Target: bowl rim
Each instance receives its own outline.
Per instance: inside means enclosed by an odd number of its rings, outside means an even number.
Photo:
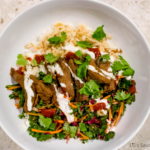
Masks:
[[[130,24],[136,31],[141,37],[142,40],[143,38],[143,43],[144,41],[150,55],[150,46],[147,40],[144,35],[136,24],[126,15],[118,9],[107,3],[100,0],[83,0],[82,1],[87,2],[89,2],[96,3],[103,6],[108,7],[106,8],[110,9],[115,12],[123,18],[130,23]],[[34,4],[17,15],[13,18],[12,19],[3,29],[0,34],[0,41],[1,39],[9,27],[11,27],[12,24],[23,15],[35,8],[45,3],[49,3],[55,0],[47,0]],[[114,148],[117,149],[118,149],[122,147],[134,137],[139,131],[142,127],[146,121],[150,113],[150,105],[149,108],[146,112],[146,114],[145,116],[139,125],[134,131],[134,132],[130,134],[128,138],[123,142],[119,144]],[[21,143],[17,141],[17,139],[13,137],[11,133],[10,134],[4,126],[0,119],[0,126],[2,129],[7,135],[10,139],[11,139],[18,145],[22,148],[26,150],[28,149],[28,147]],[[71,1],[80,1],[82,0],[70,0]],[[54,1],[57,2],[62,1],[60,0]],[[150,89],[150,84],[149,86],[149,91]],[[66,1],[68,0],[63,0]]]

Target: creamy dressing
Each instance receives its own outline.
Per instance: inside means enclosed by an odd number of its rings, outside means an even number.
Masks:
[[[27,95],[27,107],[28,111],[31,111],[32,109],[32,98],[34,97],[34,93],[31,86],[32,86],[33,81],[34,80],[30,79],[30,75],[36,75],[36,77],[39,71],[38,67],[33,67],[32,69],[32,67],[27,65],[26,67],[26,71],[24,73],[24,87],[26,91]]]
[[[127,80],[131,80],[132,78],[132,76],[127,76],[126,78]]]
[[[59,105],[59,107],[65,115],[67,119],[68,122],[70,123],[74,121],[74,119],[75,119],[73,114],[70,114],[73,112],[69,105],[69,101],[70,103],[69,99],[65,98],[64,95],[65,94],[60,93],[57,89],[55,84],[54,86],[56,93],[57,101]]]
[[[35,55],[41,55],[43,53],[39,50],[35,51],[29,51],[29,50],[25,52],[24,55],[25,57],[29,57],[33,59],[34,59]]]
[[[102,73],[109,78],[115,79],[115,75],[114,77],[113,73],[107,72],[105,70],[101,69]]]
[[[55,72],[60,75],[63,76],[64,74],[59,64],[57,63],[53,64],[55,65],[48,65],[47,67],[50,72],[55,73]]]
[[[78,50],[81,50],[82,52],[87,54],[91,56],[92,59],[95,59],[95,54],[92,52],[86,49],[83,49],[77,46],[73,46],[75,45],[69,43],[69,44],[66,45],[62,48],[68,51],[75,52]]]
[[[113,73],[107,72],[105,70],[101,69],[99,69],[103,72],[100,72],[97,70],[96,69],[94,66],[90,65],[88,67],[89,71],[90,70],[97,73],[102,76],[106,76],[110,79],[113,78],[111,79],[115,79],[115,75],[114,77]]]
[[[66,88],[66,84],[62,83],[60,83],[61,87]]]
[[[62,48],[68,51],[75,52],[80,49],[80,47],[74,46],[74,45],[69,43],[69,44],[66,45]]]
[[[84,83],[81,79],[74,74],[70,67],[66,62],[65,64],[69,69],[71,73],[73,78],[76,80],[78,80],[82,85]]]
[[[39,65],[39,73],[40,71],[46,74],[47,72],[47,71],[44,65]]]
[[[92,59],[95,59],[95,55],[94,52],[92,52],[88,50],[84,49],[86,50],[83,50],[83,53],[85,53],[91,56]]]

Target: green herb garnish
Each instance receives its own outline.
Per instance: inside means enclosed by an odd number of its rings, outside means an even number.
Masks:
[[[77,45],[83,48],[92,48],[93,44],[87,41],[77,41]]]
[[[39,117],[39,122],[41,126],[45,128],[49,128],[50,124],[52,123],[52,119],[51,118],[47,118],[41,115]]]
[[[19,54],[18,53],[17,60],[16,64],[22,66],[26,66],[27,65],[27,61],[25,57],[21,54]]]
[[[53,55],[52,53],[49,53],[44,56],[46,61],[49,63],[51,63],[51,64],[57,61],[58,59],[58,57]]]
[[[82,63],[84,64],[79,65],[79,67],[77,69],[77,76],[82,79],[86,77],[88,64],[87,62]]]
[[[100,26],[94,31],[94,32],[92,36],[93,38],[97,40],[101,40],[106,37],[106,34],[103,29],[104,25]]]
[[[120,101],[128,99],[131,95],[130,93],[126,93],[123,91],[117,91],[117,92],[114,98]]]
[[[95,98],[99,97],[100,95],[99,85],[93,80],[89,80],[91,81],[86,82],[83,87],[83,89],[82,87],[79,91],[81,95],[82,94],[89,96],[93,96]]]
[[[58,45],[58,44],[62,43],[67,39],[67,35],[66,32],[61,32],[61,35],[59,36],[55,36],[48,39],[49,43],[52,44]]]
[[[49,83],[48,84],[52,83],[52,76],[53,75],[49,74],[43,77],[44,84],[45,83]]]
[[[102,62],[106,62],[110,60],[110,55],[109,54],[105,54],[101,56],[100,55],[100,59]]]

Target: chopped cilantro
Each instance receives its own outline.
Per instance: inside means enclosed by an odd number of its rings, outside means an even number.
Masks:
[[[83,48],[92,48],[93,44],[87,41],[77,41],[77,45]]]
[[[87,128],[85,123],[79,123],[79,125],[80,131],[85,132],[87,131]]]
[[[43,78],[44,78],[46,74],[44,72],[40,71],[39,74],[39,78],[38,76],[39,80],[43,80]]]
[[[92,58],[91,57],[90,55],[86,55],[85,57],[86,61],[90,62]]]
[[[89,80],[91,81],[86,82],[83,87],[79,90],[80,94],[83,94],[89,96],[93,96],[95,98],[99,97],[100,95],[99,85],[93,80]]]
[[[39,117],[39,122],[41,126],[45,128],[49,128],[50,124],[52,123],[52,119],[51,118],[47,118],[41,115]]]
[[[88,64],[89,63],[85,62],[80,65],[79,66],[77,69],[77,76],[82,79],[86,77]]]
[[[45,83],[49,83],[48,84],[52,83],[52,76],[53,75],[49,74],[43,77],[44,84]]]
[[[75,55],[79,57],[82,57],[82,52],[83,51],[79,50],[75,52]]]
[[[117,91],[117,92],[114,98],[120,101],[128,99],[131,95],[129,94],[131,93],[126,93],[123,91]]]
[[[62,43],[66,40],[67,36],[66,32],[61,32],[61,35],[59,36],[55,36],[48,39],[49,43],[52,44],[58,45],[58,44]]]
[[[106,37],[106,34],[103,29],[104,25],[100,26],[94,31],[94,32],[92,36],[93,38],[97,40],[101,40]]]
[[[24,118],[25,118],[24,112],[22,112],[22,113],[17,116],[21,119]]]
[[[23,66],[27,65],[27,61],[23,55],[22,54],[18,54],[17,59],[17,60],[16,64],[22,66]]]
[[[75,59],[74,62],[79,65],[83,63],[82,60]]]
[[[37,66],[38,64],[36,60],[37,59],[33,59],[31,62],[32,66]]]
[[[58,57],[53,55],[52,53],[49,53],[44,56],[46,61],[49,63],[53,63],[57,61],[58,59]]]
[[[101,56],[100,55],[100,59],[102,62],[106,62],[110,60],[110,55],[109,54],[105,54]]]
[[[123,75],[126,76],[133,76],[134,75],[134,71],[127,62],[122,56],[119,56],[119,60],[114,61],[114,62],[111,67],[112,67],[113,73],[117,73],[117,72],[122,70],[123,71]]]

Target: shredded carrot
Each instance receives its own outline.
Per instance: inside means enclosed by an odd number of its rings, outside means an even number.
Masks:
[[[85,140],[89,139],[89,137],[80,132],[78,133],[83,137],[80,137],[81,140]]]
[[[54,122],[61,124],[65,123],[64,122],[64,120],[55,120]]]
[[[109,121],[111,121],[112,117],[112,112],[110,107],[109,112]]]
[[[124,103],[122,101],[121,104],[118,114],[119,115],[115,118],[114,123],[115,127],[117,125],[120,119],[124,109]]]
[[[13,86],[6,88],[9,90],[13,90],[19,88],[20,88],[20,86]]]
[[[18,110],[20,107],[18,103],[15,104],[15,105]]]
[[[40,116],[42,114],[38,113],[35,113],[27,112],[28,115],[36,116]]]
[[[93,113],[93,106],[95,105],[89,105],[91,113],[92,111]]]
[[[31,131],[39,133],[52,134],[56,134],[61,132],[63,130],[61,129],[53,131],[46,131],[35,129],[31,129]]]
[[[103,99],[107,99],[112,96],[110,95],[105,96]]]
[[[73,108],[77,108],[77,106],[72,103],[69,103],[69,105]]]
[[[84,116],[79,120],[82,122],[86,119],[88,115],[86,115]]]

